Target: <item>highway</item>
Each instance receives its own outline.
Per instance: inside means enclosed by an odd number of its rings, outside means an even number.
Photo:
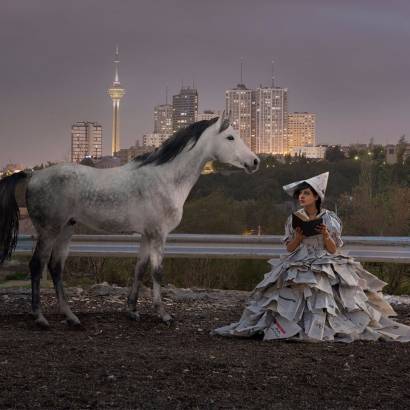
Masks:
[[[200,258],[229,258],[252,259],[266,259],[277,258],[287,253],[280,241],[281,236],[211,235],[170,234],[165,249],[165,257]],[[342,238],[345,245],[340,249],[361,262],[383,262],[410,263],[410,237],[354,237],[348,236]],[[70,247],[70,256],[99,256],[130,257],[138,255],[140,235],[74,235]],[[19,239],[16,250],[16,254],[31,254],[35,245],[35,241],[32,237],[21,235]]]

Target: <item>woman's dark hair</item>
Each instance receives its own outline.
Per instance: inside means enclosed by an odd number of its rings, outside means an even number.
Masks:
[[[294,199],[297,200],[301,191],[304,189],[309,188],[312,192],[313,194],[318,196],[318,198],[315,203],[317,210],[318,214],[320,212],[321,208],[321,199],[320,197],[311,185],[306,182],[301,182],[296,188],[293,195]]]

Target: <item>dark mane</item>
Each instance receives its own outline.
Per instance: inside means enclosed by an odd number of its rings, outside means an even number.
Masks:
[[[152,150],[151,152],[147,152],[139,155],[133,158],[132,159],[132,160],[137,162],[138,161],[142,161],[146,159],[148,157],[154,152]]]
[[[165,141],[164,141],[162,145],[151,153],[139,155],[132,160],[139,163],[138,168],[151,163],[155,165],[161,165],[174,159],[187,145],[191,141],[193,141],[192,149],[196,144],[202,134],[207,128],[215,123],[218,119],[218,117],[208,120],[204,120],[196,122],[185,128],[180,129]]]

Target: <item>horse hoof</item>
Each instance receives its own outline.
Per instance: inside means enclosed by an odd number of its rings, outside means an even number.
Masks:
[[[35,320],[35,324],[40,328],[44,330],[48,330],[50,327],[50,326],[47,320],[43,317]]]
[[[138,312],[134,311],[129,311],[128,310],[127,315],[130,320],[137,321],[141,320],[140,319],[140,314],[139,316]]]
[[[66,324],[71,328],[80,330],[84,330],[84,328],[80,321],[77,319],[73,319],[69,318],[71,319],[66,319]]]

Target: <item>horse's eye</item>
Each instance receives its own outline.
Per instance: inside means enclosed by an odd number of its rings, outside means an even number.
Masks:
[[[231,135],[230,135],[226,137],[228,138],[226,139],[230,140],[234,140],[234,137]]]

